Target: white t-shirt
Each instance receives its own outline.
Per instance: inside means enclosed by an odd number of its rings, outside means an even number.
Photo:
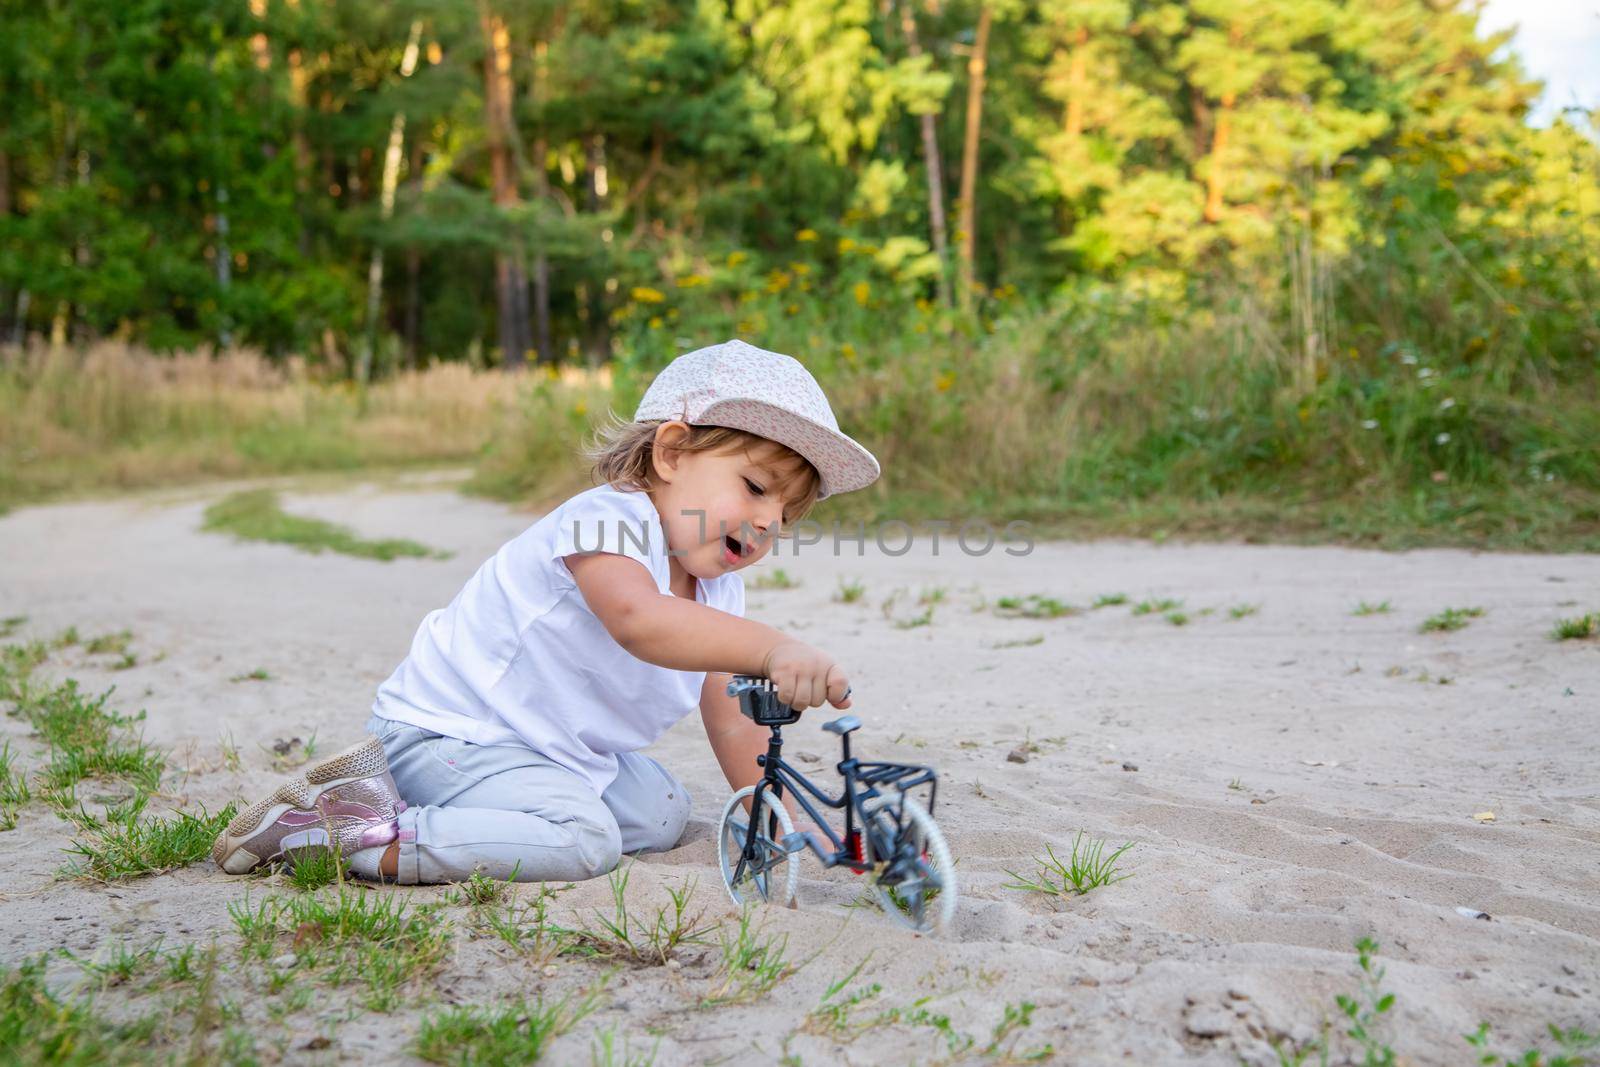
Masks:
[[[588,606],[562,556],[603,550],[636,560],[648,570],[661,594],[672,595],[665,533],[649,496],[603,485],[574,496],[504,546],[478,570],[447,607],[428,613],[417,631],[408,656],[379,688],[373,710],[377,715],[478,744],[524,744],[586,778],[599,794],[616,778],[616,754],[646,747],[698,705],[705,674],[654,666],[631,655],[614,640]],[[710,580],[698,579],[696,601],[735,615],[744,615],[743,577],[731,572]]]

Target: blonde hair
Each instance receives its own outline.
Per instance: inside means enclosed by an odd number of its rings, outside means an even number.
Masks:
[[[726,427],[690,425],[684,440],[669,447],[684,452],[744,452],[762,458],[775,458],[790,468],[777,488],[787,501],[782,521],[787,525],[800,521],[814,507],[821,492],[821,476],[809,461],[781,443],[745,431]],[[594,440],[583,454],[592,462],[595,479],[625,490],[647,491],[653,487],[653,463],[656,431],[664,420],[624,421],[613,414],[607,424],[597,428]]]

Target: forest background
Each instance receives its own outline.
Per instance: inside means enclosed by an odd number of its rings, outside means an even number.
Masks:
[[[681,351],[734,336],[799,356],[827,386],[842,424],[884,460],[885,477],[871,492],[824,505],[824,516],[1024,519],[1063,531],[1600,550],[1600,127],[1594,113],[1569,108],[1543,129],[1525,121],[1539,87],[1525,76],[1505,34],[1481,34],[1476,5],[1458,0],[440,0],[375,4],[329,0],[0,0],[0,508],[68,494],[255,474],[471,463],[474,490],[538,503],[578,484],[578,441],[609,409],[628,414],[650,375]]]

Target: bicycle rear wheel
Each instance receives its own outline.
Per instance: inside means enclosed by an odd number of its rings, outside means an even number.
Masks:
[[[763,902],[786,906],[796,895],[799,875],[799,854],[786,854],[778,842],[793,831],[793,825],[786,809],[768,792],[762,793],[762,807],[766,814],[761,820],[755,844],[757,856],[743,857],[749,824],[743,801],[753,794],[754,786],[737,791],[726,804],[716,834],[719,866],[729,895],[736,904]]]
[[[871,888],[885,914],[903,926],[922,932],[936,932],[945,928],[954,916],[957,900],[957,889],[953,858],[941,831],[927,810],[909,796],[882,795],[866,801],[862,810],[871,823],[862,837],[871,880]],[[876,854],[884,846],[873,842],[889,841],[885,855]]]

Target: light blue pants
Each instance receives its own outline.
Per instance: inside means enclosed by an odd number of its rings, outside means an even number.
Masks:
[[[478,745],[375,716],[367,723],[367,731],[381,739],[401,799],[408,805],[399,817],[398,881],[402,884],[433,884],[463,881],[477,871],[501,881],[577,881],[613,871],[623,853],[674,848],[690,815],[690,799],[682,784],[655,760],[637,753],[620,753],[618,778],[599,796],[585,779],[528,748],[516,745]]]

